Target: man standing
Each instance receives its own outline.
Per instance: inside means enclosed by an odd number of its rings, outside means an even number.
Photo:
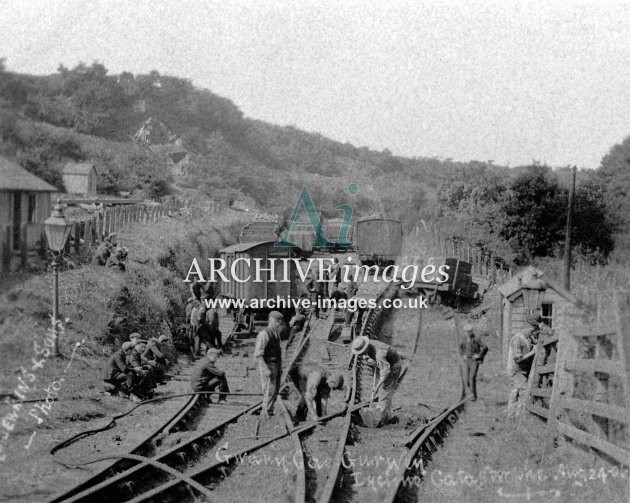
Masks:
[[[402,360],[398,353],[390,346],[382,342],[374,340],[370,340],[367,336],[359,336],[352,342],[352,353],[367,360],[368,364],[374,365],[378,371],[378,375],[379,379],[372,392],[373,397],[378,393],[379,400],[377,407],[382,411],[381,418],[381,424],[385,423],[390,417],[391,413],[393,397],[397,389],[402,371]]]
[[[508,354],[507,371],[511,381],[511,389],[508,400],[507,413],[507,418],[515,418],[520,416],[532,361],[529,354],[533,349],[538,340],[539,328],[541,320],[540,316],[534,316],[527,319],[528,328],[515,334],[510,341]]]
[[[220,329],[220,322],[218,312],[216,308],[211,308],[206,311],[205,317],[206,325],[209,331],[209,341],[212,346],[217,349],[222,349],[222,335]]]
[[[230,392],[227,380],[224,372],[215,366],[218,356],[218,350],[211,348],[206,353],[205,357],[200,360],[195,366],[191,375],[191,387],[194,392],[207,391],[217,391],[223,393],[228,393]],[[226,395],[219,395],[218,402],[226,400]]]
[[[462,399],[466,398],[466,392],[467,388],[471,392],[472,396],[471,400],[476,402],[477,398],[476,382],[478,369],[488,351],[488,347],[479,336],[475,335],[471,325],[467,324],[463,328],[464,334],[459,344],[460,362],[460,372],[462,380]]]
[[[281,332],[281,328],[284,323],[283,315],[277,311],[273,311],[269,314],[268,321],[268,326],[258,334],[255,347],[254,356],[258,362],[259,372],[260,373],[263,396],[263,414],[269,417],[273,416],[273,411],[279,388],[281,376],[281,370],[282,358],[280,341]]]
[[[304,421],[307,417],[311,420],[316,420],[326,415],[328,398],[332,389],[342,389],[344,381],[342,374],[330,374],[325,370],[317,365],[309,364],[294,367],[290,375],[293,380],[296,384],[301,394],[301,398],[296,411],[296,418],[300,421]]]
[[[301,305],[297,307],[296,312],[289,322],[290,332],[290,337],[303,329],[306,322],[306,317],[304,314],[304,309]]]
[[[306,285],[310,295],[311,305],[311,309],[314,314],[316,318],[319,318],[319,299],[321,299],[323,295],[323,283],[317,280],[317,272],[315,271],[311,276],[308,281]]]

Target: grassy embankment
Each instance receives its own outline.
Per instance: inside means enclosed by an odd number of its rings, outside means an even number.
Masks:
[[[193,256],[198,258],[202,268],[207,257],[214,257],[219,249],[235,242],[243,220],[243,214],[232,212],[222,215],[213,215],[190,223],[169,218],[151,225],[134,224],[118,232],[118,238],[129,250],[126,272],[92,265],[61,272],[59,280],[60,317],[64,322],[59,346],[64,358],[46,358],[41,366],[33,370],[33,357],[39,360],[34,348],[35,341],[42,347],[50,325],[52,276],[48,274],[27,277],[22,281],[12,277],[0,299],[0,390],[7,395],[17,388],[21,375],[29,388],[24,392],[27,399],[45,397],[44,387],[54,379],[64,378],[63,386],[57,397],[61,400],[79,400],[63,407],[55,407],[44,423],[39,425],[22,409],[11,436],[29,432],[35,427],[52,428],[69,419],[88,419],[110,411],[99,411],[99,405],[88,399],[99,396],[101,369],[107,356],[120,346],[132,331],[138,331],[146,337],[169,333],[167,323],[176,326],[184,320],[184,304],[189,292],[182,280],[189,269]],[[35,379],[22,375],[21,367],[34,374]],[[68,369],[73,350],[79,342],[74,359]],[[3,417],[8,411],[6,404],[0,411]],[[11,445],[5,445],[6,453]]]

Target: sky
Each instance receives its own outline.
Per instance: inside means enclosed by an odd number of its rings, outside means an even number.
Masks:
[[[246,116],[281,125],[291,125],[341,141],[378,150],[387,148],[396,155],[488,161],[515,166],[536,161],[553,166],[598,167],[603,154],[630,134],[630,1],[605,2],[431,1],[273,1],[111,1],[1,0],[0,5],[0,53],[11,71],[39,74],[54,73],[61,63],[70,68],[81,62],[101,61],[113,75],[125,71],[144,74],[152,70],[189,79],[196,85],[232,100]]]

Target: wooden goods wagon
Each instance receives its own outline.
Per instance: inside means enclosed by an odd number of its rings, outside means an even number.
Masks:
[[[393,264],[402,253],[402,224],[399,220],[380,218],[366,218],[358,221],[356,228],[356,242],[357,252],[362,263],[368,265],[375,264],[382,265]]]
[[[260,268],[269,268],[271,263],[269,259],[273,258],[278,259],[295,257],[295,251],[293,247],[274,247],[275,241],[266,241],[264,242],[241,243],[226,248],[220,251],[220,256],[226,263],[225,273],[229,281],[221,283],[221,294],[226,297],[248,301],[255,299],[269,298],[279,296],[286,299],[289,295],[297,297],[297,288],[294,280],[296,276],[295,266],[293,262],[289,262],[289,276],[292,280],[288,283],[279,281],[284,278],[283,264],[279,259],[275,263],[275,281],[270,281],[271,272],[261,272],[261,282],[255,282],[256,274],[256,265],[253,259],[262,259]],[[235,267],[236,278],[231,276],[232,264],[238,259],[246,259],[250,261],[240,260]],[[250,276],[250,280],[245,282],[236,281],[236,279],[245,279]]]
[[[329,241],[335,245],[335,247],[338,247],[339,234],[343,221],[342,219],[332,219],[323,224],[323,229]],[[356,227],[353,223],[348,227],[347,236],[347,241],[354,245],[354,240],[356,231]],[[347,249],[351,247],[339,247],[340,248]]]
[[[250,243],[274,241],[278,240],[278,236],[276,232],[277,224],[273,222],[251,222],[242,228],[239,238],[240,243]]]
[[[430,257],[426,264],[435,266],[434,280],[430,282],[422,282],[419,276],[415,286],[419,292],[429,297],[432,302],[439,304],[445,304],[460,308],[463,302],[469,303],[474,300],[478,300],[482,297],[479,293],[479,285],[472,281],[472,264],[452,257]],[[445,278],[437,272],[441,267],[448,276],[447,281],[437,281]],[[448,266],[447,270],[444,266]]]

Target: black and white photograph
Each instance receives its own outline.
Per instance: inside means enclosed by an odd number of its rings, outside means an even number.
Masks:
[[[630,0],[302,0],[3,0],[0,4],[0,503],[197,503],[411,503],[630,502]]]

